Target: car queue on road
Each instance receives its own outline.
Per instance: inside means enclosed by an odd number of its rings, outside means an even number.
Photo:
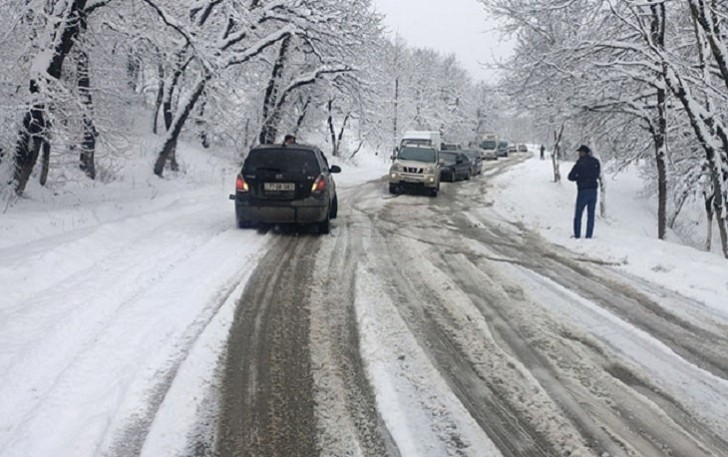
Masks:
[[[485,135],[480,143],[471,142],[468,149],[457,143],[441,143],[440,132],[428,131],[412,131],[406,133],[391,157],[392,163],[388,177],[389,193],[396,194],[408,192],[427,193],[433,197],[437,197],[442,182],[468,181],[473,177],[482,173],[485,160],[496,160],[500,157],[508,157],[509,153],[528,152],[527,145],[512,143],[493,134]]]

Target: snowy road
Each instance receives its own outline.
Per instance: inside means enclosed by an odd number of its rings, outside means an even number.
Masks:
[[[515,159],[487,163],[486,175],[463,183],[444,184],[439,197],[387,194],[384,180],[340,180],[340,214],[329,237],[287,229],[239,230],[234,227],[226,180],[232,172],[224,164],[209,173],[223,179],[222,186],[179,191],[186,184],[161,180],[79,206],[27,205],[0,221],[0,230],[13,236],[0,239],[0,453],[2,457],[51,456],[322,456],[421,457],[462,456],[728,456],[728,317],[720,311],[628,274],[613,264],[560,248],[494,210],[494,176],[508,169]]]
[[[439,198],[386,195],[384,182],[376,181],[347,191],[333,237],[282,232],[274,235],[273,246],[248,283],[236,318],[226,362],[226,385],[217,444],[220,455],[353,456],[451,456],[666,455],[691,456],[728,455],[728,327],[699,304],[615,271],[609,266],[559,249],[521,227],[474,208],[488,206],[489,178],[445,186]]]

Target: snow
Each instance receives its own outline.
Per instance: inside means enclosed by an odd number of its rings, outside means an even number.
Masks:
[[[728,290],[728,263],[717,253],[706,253],[674,241],[657,240],[656,204],[653,199],[642,197],[643,190],[638,170],[633,168],[616,175],[604,172],[606,193],[598,197],[606,203],[605,215],[597,215],[593,239],[572,239],[572,226],[576,193],[575,184],[565,179],[573,163],[565,162],[561,164],[562,182],[554,183],[551,161],[534,158],[514,168],[506,175],[496,179],[497,193],[493,200],[495,210],[505,218],[518,221],[536,230],[548,241],[565,247],[583,256],[616,265],[618,269],[647,280],[673,291],[698,300],[725,319],[728,318],[728,301],[724,298]],[[672,233],[669,239],[676,240],[677,236]],[[585,211],[582,229],[587,221]]]
[[[228,200],[237,168],[233,160],[185,145],[179,152],[183,172],[161,180],[151,174],[152,157],[143,154],[125,165],[117,180],[101,183],[69,179],[43,189],[31,182],[25,197],[6,208],[0,218],[0,455],[6,457],[68,455],[112,455],[129,448],[144,456],[182,455],[191,435],[199,432],[200,418],[213,417],[216,367],[241,291],[272,236],[234,228],[232,201]],[[594,240],[570,239],[576,187],[571,182],[552,183],[551,163],[533,157],[493,180],[492,209],[504,219],[518,220],[547,239],[585,257],[613,264],[618,270],[698,300],[703,306],[698,309],[674,307],[685,318],[728,322],[728,262],[716,253],[706,253],[673,241],[657,241],[653,201],[641,196],[641,183],[636,169],[607,178],[607,214],[597,218]],[[438,436],[455,427],[468,444],[488,455],[498,455],[454,395],[442,395],[444,381],[430,368],[419,348],[400,328],[404,325],[372,276],[362,269],[359,274],[356,310],[362,330],[361,343],[383,418],[404,455],[447,455]],[[656,371],[662,379],[674,375],[675,384],[705,407],[703,413],[718,423],[728,408],[710,398],[728,398],[724,380],[691,391],[692,366],[666,374],[680,365],[661,361],[678,357],[666,348],[644,368],[646,377]],[[553,309],[631,354],[639,354],[642,335],[634,334],[587,303],[578,308]],[[352,160],[341,164],[345,171],[335,177],[342,191],[386,174],[388,159],[362,151]],[[564,162],[561,172],[565,177],[571,164]]]

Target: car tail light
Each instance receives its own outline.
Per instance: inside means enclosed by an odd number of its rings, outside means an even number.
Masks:
[[[326,181],[323,174],[317,177],[312,186],[311,191],[314,192],[323,192],[326,188]]]
[[[247,182],[245,181],[241,175],[238,175],[236,181],[236,191],[243,192],[248,192],[249,190],[249,186]]]

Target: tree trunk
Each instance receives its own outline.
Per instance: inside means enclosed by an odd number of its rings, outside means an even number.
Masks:
[[[393,145],[397,147],[398,141],[398,114],[399,92],[399,77],[396,77],[395,80],[394,94],[393,109]]]
[[[200,104],[198,117],[195,122],[197,128],[199,132],[199,137],[203,148],[208,149],[210,145],[205,122],[203,119],[206,103],[203,99],[203,102]]]
[[[560,146],[563,133],[565,127],[565,123],[563,123],[559,131],[554,131],[554,135],[555,141],[552,154],[552,162],[554,177],[554,182],[560,182],[561,178],[559,166],[560,158]]]
[[[332,155],[335,156],[337,155],[337,146],[335,128],[333,124],[333,116],[332,109],[333,99],[330,98],[327,103],[327,110],[328,112],[327,123],[332,144]]]
[[[712,248],[712,239],[713,235],[712,228],[714,212],[713,204],[715,196],[715,192],[709,194],[706,192],[703,193],[706,213],[707,225],[706,231],[705,250],[708,252],[710,252]]]
[[[78,77],[77,85],[81,103],[84,107],[83,118],[83,135],[81,145],[80,162],[79,166],[92,181],[96,177],[95,160],[95,153],[96,139],[98,133],[93,122],[93,102],[90,90],[89,61],[88,54],[83,50],[79,50],[77,63]],[[87,28],[87,19],[83,11],[80,21],[81,32],[85,32]]]
[[[263,123],[259,137],[260,144],[272,144],[275,140],[278,133],[280,118],[280,113],[277,106],[279,86],[282,75],[286,65],[287,55],[291,40],[291,36],[286,36],[282,41],[279,50],[278,57],[274,63],[269,81],[267,86],[263,103]]]
[[[162,109],[164,98],[165,91],[164,74],[164,67],[160,61],[157,68],[158,75],[158,88],[155,103],[153,122],[153,127],[152,132],[156,135],[158,132],[158,121],[160,113]]]
[[[162,177],[165,164],[174,154],[180,133],[190,113],[196,104],[203,92],[210,76],[203,76],[197,83],[188,99],[181,104],[176,116],[172,121],[170,127],[167,131],[167,137],[155,163],[154,168],[154,173],[159,176]]]
[[[311,100],[310,94],[306,99],[300,111],[295,124],[293,134],[294,136],[298,136],[298,132],[306,117]]]
[[[347,113],[344,118],[336,140],[336,146],[334,156],[339,156],[341,144],[344,132],[349,119],[350,119],[351,115],[351,113]]]
[[[47,135],[46,120],[44,111],[45,105],[41,103],[35,103],[23,119],[23,126],[20,132],[15,152],[15,164],[13,176],[13,182],[15,185],[15,191],[18,196],[22,195],[38,158],[39,153],[41,146],[44,141],[44,136]],[[31,94],[37,94],[38,90],[35,81],[31,81]]]
[[[666,147],[666,132],[667,128],[666,113],[666,91],[662,82],[664,78],[660,75],[660,83],[657,90],[657,117],[653,134],[658,184],[658,238],[664,240],[666,235],[667,205]],[[651,38],[653,45],[657,47],[660,51],[664,51],[665,35],[665,24],[666,20],[664,3],[654,4],[650,6],[652,15],[651,24]],[[666,69],[663,67],[663,75]]]
[[[50,151],[51,153],[50,143],[47,141],[42,141],[42,147],[41,172],[39,181],[42,186],[46,186],[49,171],[50,161]]]
[[[185,57],[186,48],[182,48],[176,55],[177,61],[177,65],[172,76],[172,80],[166,88],[162,102],[163,116],[167,133],[167,139],[163,150],[163,154],[166,160],[170,161],[170,166],[173,171],[177,171],[179,168],[176,159],[176,148],[179,131],[172,135],[175,141],[169,142],[170,132],[174,123],[173,103],[174,99],[174,94],[178,87],[179,81],[185,70],[192,61],[191,57]],[[157,166],[155,163],[155,173],[161,177],[161,171],[157,173]],[[189,115],[188,111],[184,116],[183,125]],[[201,94],[198,94],[193,103],[194,105]],[[183,126],[179,126],[180,131]]]
[[[129,88],[132,92],[137,93],[139,89],[139,85],[140,65],[139,60],[135,54],[130,50],[127,55],[127,84]]]
[[[29,108],[23,120],[22,127],[18,134],[18,139],[15,150],[13,179],[16,195],[22,195],[37,160],[42,143],[47,140],[48,132],[48,125],[45,112],[47,108],[47,102],[45,94],[41,94],[40,85],[47,82],[42,80],[51,78],[56,80],[60,79],[64,60],[70,52],[78,36],[81,13],[85,8],[86,0],[74,0],[65,9],[62,17],[50,18],[60,24],[55,32],[55,46],[52,51],[52,56],[44,72],[31,78],[29,88],[32,99],[36,99]]]
[[[728,259],[728,231],[726,225],[726,207],[724,203],[725,199],[725,195],[720,195],[721,183],[721,174],[717,172],[713,168],[712,172],[714,193],[713,204],[714,212],[718,225],[719,234],[721,241],[722,252],[725,258]]]

